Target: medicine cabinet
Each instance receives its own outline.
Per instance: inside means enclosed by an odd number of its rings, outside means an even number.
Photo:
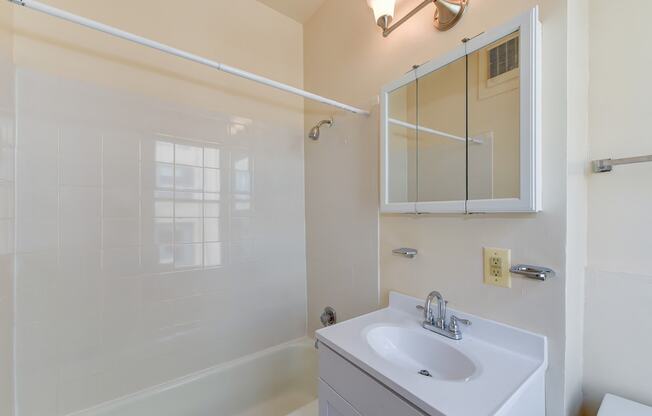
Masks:
[[[403,77],[382,88],[381,96],[381,212],[411,213],[535,212],[541,210],[540,159],[540,30],[536,8],[510,22],[466,41],[458,48],[411,71]]]

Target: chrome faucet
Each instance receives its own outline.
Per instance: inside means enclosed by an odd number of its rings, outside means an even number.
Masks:
[[[436,291],[431,291],[426,299],[424,309],[425,321],[432,325],[442,328],[444,327],[446,315],[446,303],[443,298],[440,292]],[[437,301],[437,317],[434,316],[432,310],[432,302],[435,298]]]
[[[447,300],[446,302],[440,292],[436,291],[432,291],[427,297],[424,306],[418,305],[417,309],[423,310],[424,314],[424,320],[422,324],[423,328],[452,339],[457,340],[462,339],[462,332],[460,328],[460,324],[471,325],[471,321],[452,315],[448,324],[446,322]],[[437,316],[434,315],[432,309],[432,300],[437,299]]]

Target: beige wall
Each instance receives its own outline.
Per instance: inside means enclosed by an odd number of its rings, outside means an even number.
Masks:
[[[285,93],[153,50],[74,25],[24,8],[15,10],[16,41],[14,50],[17,67],[37,68],[66,78],[93,82],[97,84],[174,100],[180,103],[270,120],[289,122],[295,127],[302,125],[303,100]],[[174,0],[133,2],[128,0],[100,1],[55,0],[49,4],[92,19],[246,70],[283,82],[301,87],[303,81],[302,60],[302,25],[253,0],[229,1],[202,1],[191,7]]]
[[[550,345],[550,367],[547,378],[547,414],[563,415],[577,403],[566,403],[564,383],[565,344],[566,242],[566,184],[567,84],[566,55],[567,1],[549,0],[539,4],[543,25],[543,212],[535,215],[491,215],[466,217],[446,215],[432,216],[381,215],[378,221],[380,228],[380,279],[382,304],[387,301],[387,291],[395,290],[423,298],[432,288],[442,291],[453,307],[548,335]],[[535,5],[535,1],[507,0],[475,1],[457,28],[443,33],[432,30],[432,12],[421,12],[385,40],[374,25],[372,13],[364,1],[329,0],[307,24],[304,35],[306,88],[348,102],[366,107],[373,103],[382,85],[400,77],[415,64],[420,64],[459,45],[461,39],[500,24]],[[323,262],[319,271],[312,275],[310,265],[318,254],[311,252],[310,239],[311,221],[311,206],[333,204],[333,198],[364,200],[364,204],[347,213],[345,220],[334,227],[346,227],[358,216],[377,215],[378,195],[376,184],[365,189],[342,187],[333,192],[311,191],[311,178],[332,175],[335,170],[342,177],[338,156],[345,153],[349,157],[354,148],[331,141],[328,152],[306,151],[306,169],[323,169],[306,176],[309,280],[330,279],[335,269]],[[550,266],[559,273],[556,278],[544,283],[514,277],[512,290],[482,285],[482,246],[511,247],[513,261]],[[372,133],[350,138],[360,146],[356,165],[346,167],[350,177],[360,172],[378,174],[378,136]],[[377,225],[375,221],[345,236],[347,240],[356,243],[361,250],[372,249]],[[420,253],[414,261],[392,256],[391,250],[400,246],[416,247]],[[374,280],[377,272],[372,269],[366,275],[356,274],[357,281]],[[306,122],[309,126],[318,116],[308,113]],[[373,254],[363,254],[359,261],[374,260]],[[328,236],[327,227],[322,227],[320,237]],[[373,116],[369,123],[379,123]],[[397,16],[406,11],[398,9]]]
[[[14,141],[14,71],[12,59],[12,30],[11,26],[12,6],[5,2],[0,7],[0,415],[11,416],[13,409],[13,340],[14,306],[13,298],[14,290],[14,263],[13,259],[14,245],[14,167],[15,150]]]
[[[612,173],[591,175],[589,182],[588,217],[589,231],[584,354],[584,386],[587,402],[587,414],[593,414],[603,395],[608,391],[652,406],[652,393],[650,378],[652,371],[652,318],[652,257],[649,250],[652,245],[652,223],[650,219],[652,200],[650,185],[652,178],[652,163],[617,167]],[[649,25],[648,17],[652,10],[650,1],[638,0],[627,4],[603,0],[590,0],[590,159],[614,158],[652,154],[652,141],[649,130],[649,121],[652,117],[649,95],[652,85],[648,70],[652,65],[652,52],[644,35]],[[614,21],[614,17],[625,13],[628,18]]]

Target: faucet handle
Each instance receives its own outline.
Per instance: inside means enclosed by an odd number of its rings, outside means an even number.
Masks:
[[[454,315],[452,315],[450,321],[451,321],[451,325],[457,325],[458,322],[468,326],[469,326],[473,323],[469,320],[460,318]]]
[[[464,324],[465,325],[469,326],[473,323],[469,320],[456,317],[458,316],[452,315],[450,319],[449,330],[454,333],[460,333],[460,331],[458,323]]]
[[[423,312],[424,320],[430,322],[432,319],[432,310],[431,312],[431,316],[426,316],[426,308],[422,305],[416,305],[416,309],[421,311]]]

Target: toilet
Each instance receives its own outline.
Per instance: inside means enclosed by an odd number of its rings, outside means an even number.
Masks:
[[[652,416],[652,407],[651,407],[610,394],[606,394],[599,409],[598,416]]]

